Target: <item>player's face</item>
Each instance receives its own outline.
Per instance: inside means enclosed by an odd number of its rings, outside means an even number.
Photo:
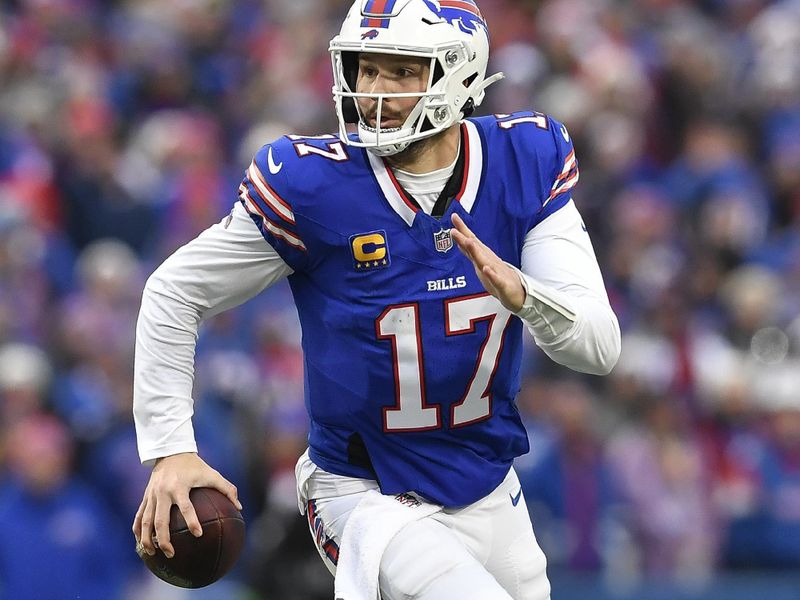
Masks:
[[[356,91],[360,93],[418,93],[427,90],[430,59],[401,56],[363,53],[359,57]],[[419,100],[419,96],[409,96],[408,98],[402,97],[385,98],[381,110],[381,119],[380,128],[384,129],[400,127]],[[359,109],[367,124],[372,127],[377,127],[376,121],[378,101],[370,98],[358,98]]]

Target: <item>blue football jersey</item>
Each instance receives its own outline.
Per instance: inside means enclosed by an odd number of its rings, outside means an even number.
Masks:
[[[563,125],[539,113],[523,112],[464,120],[461,124],[465,156],[464,171],[458,194],[441,219],[420,211],[397,183],[386,163],[363,149],[346,146],[334,134],[314,137],[286,136],[263,147],[252,162],[239,189],[240,199],[268,242],[295,271],[289,278],[301,325],[305,364],[305,397],[310,420],[310,458],[327,472],[377,480],[384,494],[412,491],[445,506],[467,505],[488,494],[503,480],[514,458],[529,451],[528,440],[514,401],[520,386],[523,323],[484,290],[470,263],[450,238],[451,214],[456,211],[479,238],[504,260],[519,267],[525,234],[566,203],[579,174],[571,141]]]

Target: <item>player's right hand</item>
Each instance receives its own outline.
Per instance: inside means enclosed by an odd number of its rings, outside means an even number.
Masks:
[[[161,458],[157,460],[153,469],[141,503],[136,513],[132,528],[137,544],[137,551],[143,551],[150,555],[155,555],[154,533],[159,547],[169,559],[174,556],[174,548],[170,542],[169,524],[171,507],[175,503],[181,512],[190,531],[197,537],[202,536],[202,528],[192,504],[189,499],[189,491],[196,487],[208,487],[216,489],[228,497],[237,508],[241,510],[236,487],[210,466],[195,453],[182,453]]]
[[[477,237],[457,213],[453,213],[451,219],[454,226],[451,230],[451,235],[462,253],[472,262],[477,276],[487,292],[499,300],[504,307],[515,313],[522,309],[525,299],[526,293],[517,273]]]

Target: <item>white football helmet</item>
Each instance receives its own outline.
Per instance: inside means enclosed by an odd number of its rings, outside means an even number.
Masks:
[[[344,21],[340,33],[331,40],[330,47],[334,78],[333,95],[339,126],[339,137],[347,144],[366,148],[377,155],[386,156],[398,153],[415,141],[437,134],[471,113],[482,101],[488,86],[504,76],[500,72],[486,79],[489,48],[488,27],[473,0],[356,0]],[[363,52],[400,55],[427,58],[431,61],[427,89],[416,94],[402,93],[356,93],[356,81],[358,73],[358,54]],[[382,104],[386,98],[419,96],[419,100],[402,125],[394,128],[380,128]],[[373,98],[377,103],[377,129],[366,124],[355,98]],[[358,141],[347,138],[346,123],[358,123]]]

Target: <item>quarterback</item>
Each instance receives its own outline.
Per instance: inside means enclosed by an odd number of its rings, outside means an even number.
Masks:
[[[514,401],[519,388],[523,335],[529,335],[555,362],[585,373],[608,374],[619,356],[620,334],[585,226],[571,198],[579,167],[567,128],[547,115],[532,111],[472,117],[488,86],[503,75],[486,76],[489,48],[487,24],[473,0],[357,0],[330,45],[339,133],[308,137],[288,135],[262,146],[245,172],[232,213],[169,257],[148,279],[137,327],[134,407],[140,458],[155,465],[132,527],[137,540],[152,554],[154,534],[167,556],[172,554],[167,524],[170,507],[176,503],[196,536],[201,529],[187,494],[192,487],[214,486],[238,504],[236,488],[198,456],[191,423],[194,346],[200,320],[244,302],[282,278],[288,278],[302,327],[305,364],[305,400],[310,422],[307,451],[297,462],[298,506],[308,519],[312,540],[334,577],[337,600],[549,599],[545,558],[537,542],[511,461],[528,451],[528,440]]]

